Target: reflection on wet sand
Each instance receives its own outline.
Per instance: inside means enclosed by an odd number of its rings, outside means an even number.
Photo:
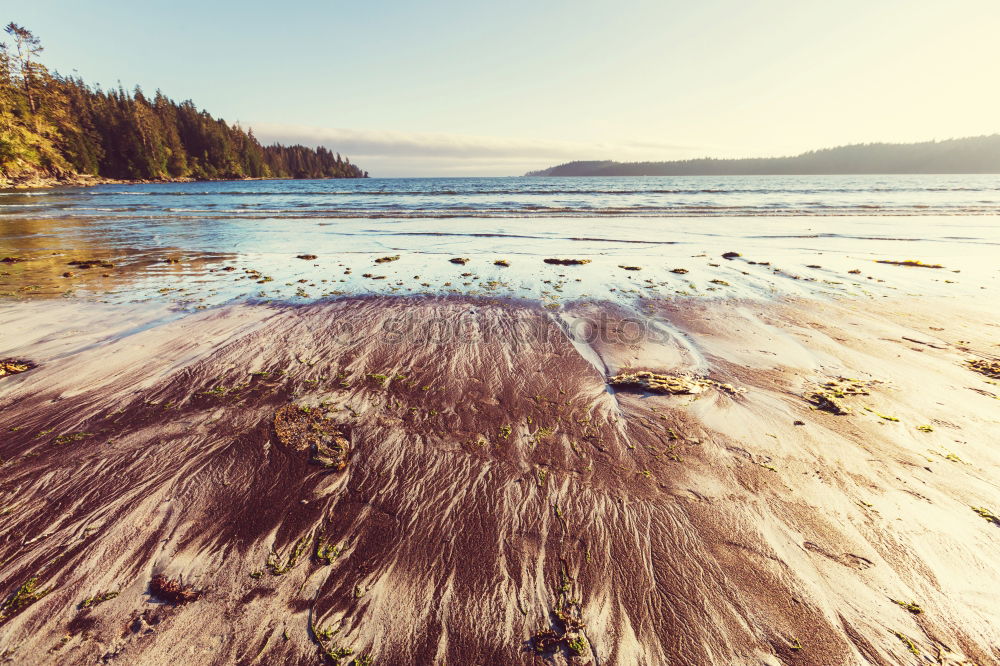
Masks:
[[[192,251],[168,247],[127,247],[120,238],[92,232],[92,224],[83,218],[66,217],[53,219],[3,219],[3,235],[0,239],[0,296],[50,298],[54,297],[83,296],[120,301],[123,290],[129,290],[128,300],[147,298],[162,289],[168,289],[181,298],[186,290],[182,283],[201,277],[222,261],[234,258],[232,254]],[[155,235],[151,234],[150,241],[155,241]]]
[[[113,303],[160,301],[191,308],[205,308],[238,300],[305,303],[315,300],[364,295],[443,295],[540,300],[552,310],[577,301],[607,300],[631,306],[642,300],[691,297],[769,299],[786,296],[879,298],[904,294],[967,296],[995,289],[1000,274],[986,257],[994,249],[992,240],[973,246],[964,240],[987,232],[972,219],[949,218],[947,229],[929,230],[919,255],[911,242],[889,239],[878,245],[859,237],[764,237],[745,235],[724,234],[725,221],[717,221],[714,236],[703,219],[696,222],[701,234],[678,242],[675,222],[651,226],[647,220],[602,220],[603,231],[590,220],[588,232],[559,220],[465,222],[477,233],[458,233],[462,226],[450,221],[436,222],[437,233],[413,234],[412,222],[385,224],[378,232],[343,222],[200,222],[110,225],[86,219],[68,218],[6,219],[0,239],[0,261],[0,298],[86,297]],[[926,265],[942,266],[935,271],[921,270]],[[528,224],[534,236],[524,235]]]

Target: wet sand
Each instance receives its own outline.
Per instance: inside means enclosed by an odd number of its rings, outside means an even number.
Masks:
[[[0,378],[0,570],[6,602],[0,610],[0,651],[11,663],[669,664],[988,664],[1000,662],[1000,612],[997,608],[1000,513],[1000,381],[968,367],[970,359],[997,359],[996,306],[970,289],[967,296],[698,297],[568,300],[559,303],[492,295],[356,296],[299,305],[241,302],[194,312],[163,303],[105,304],[75,299],[0,302],[1,356],[33,360],[37,368]],[[611,377],[640,369],[703,381],[697,393],[661,396],[609,385]],[[859,392],[833,398],[848,414],[817,409],[816,393],[832,394],[849,379]],[[907,275],[940,277],[931,269],[888,267]]]
[[[674,200],[621,180],[608,192],[498,190],[496,182],[265,183],[231,192],[223,185],[110,187],[4,195],[0,241],[0,654],[8,663],[427,664],[1000,664],[998,434],[1000,384],[995,221],[968,206],[993,206],[993,180],[922,183],[862,183],[754,181],[753,193],[675,195],[749,207],[745,217],[629,218],[618,209]],[[579,218],[491,217],[514,200],[550,211],[568,198],[600,210]],[[917,216],[868,215],[883,212],[914,205]]]

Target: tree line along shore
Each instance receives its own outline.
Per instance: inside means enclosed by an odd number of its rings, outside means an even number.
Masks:
[[[367,172],[326,147],[311,148],[303,145],[262,145],[251,131],[198,109],[192,101],[175,102],[158,91],[150,98],[138,86],[131,93],[120,87],[108,90],[86,84],[82,79],[52,72],[39,60],[44,49],[39,38],[26,28],[10,22],[0,43],[0,187],[63,184],[94,184],[112,182],[212,180],[284,178],[367,178]]]

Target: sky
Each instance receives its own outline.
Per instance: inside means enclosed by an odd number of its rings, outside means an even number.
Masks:
[[[19,4],[6,0],[0,19],[24,24],[42,38],[47,66],[103,85],[158,89],[174,99],[190,99],[213,114],[252,127],[261,140],[327,145],[378,176],[514,175],[575,159],[664,160],[704,157],[778,156],[849,143],[922,141],[1000,132],[1000,3],[996,0],[909,1],[899,0],[503,0],[352,0],[243,0],[34,0]]]

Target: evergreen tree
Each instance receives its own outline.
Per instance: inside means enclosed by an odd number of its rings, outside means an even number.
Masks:
[[[81,79],[51,74],[37,58],[43,49],[38,38],[27,29],[12,22],[5,28],[14,48],[0,40],[0,180],[14,180],[35,177],[64,177],[80,174],[132,180],[184,178],[205,179],[274,178],[344,178],[367,177],[367,173],[323,147],[314,149],[303,146],[262,146],[253,134],[199,109],[189,100],[178,104],[157,91],[151,101],[138,87],[130,93],[121,88],[106,91],[86,85]]]
[[[34,114],[37,109],[37,92],[35,86],[37,78],[36,69],[41,73],[40,67],[36,61],[40,53],[44,50],[38,37],[23,27],[11,22],[5,28],[5,32],[13,38],[15,46],[20,78],[30,110]]]

